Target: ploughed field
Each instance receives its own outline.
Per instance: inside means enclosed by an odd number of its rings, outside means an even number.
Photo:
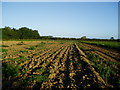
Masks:
[[[3,90],[8,89],[20,89],[20,88],[24,89],[28,89],[53,88],[109,88],[120,87],[120,74],[119,76],[120,70],[120,57],[119,52],[111,49],[108,49],[93,45],[82,43],[75,41],[3,41],[2,44],[2,85]]]

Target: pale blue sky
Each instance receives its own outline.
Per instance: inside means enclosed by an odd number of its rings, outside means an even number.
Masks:
[[[7,2],[118,2],[120,0],[2,0],[0,1]]]
[[[81,2],[77,3],[79,2],[44,2],[46,3],[40,2],[35,2],[37,3],[31,2],[32,3],[28,2],[26,3],[24,2],[3,2],[2,5],[2,26],[8,26],[17,28],[24,27],[24,26],[29,28],[39,30],[40,35],[44,35],[42,36],[48,35],[64,37],[73,37],[78,38],[82,36],[86,36],[89,38],[108,38],[108,39],[113,36],[113,37],[118,38],[118,3],[116,2],[84,2],[86,3]]]

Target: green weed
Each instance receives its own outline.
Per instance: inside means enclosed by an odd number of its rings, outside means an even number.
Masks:
[[[71,63],[75,63],[77,62],[73,60],[71,61],[69,62]]]
[[[31,79],[30,77],[28,81],[31,81],[36,80],[37,82],[48,81],[49,79],[48,78],[48,74],[43,74],[45,75],[32,75]]]
[[[112,64],[116,65],[120,64],[119,62],[111,61],[106,61],[104,62],[108,65],[114,65]]]
[[[17,59],[9,58],[9,60],[14,61]]]
[[[27,60],[29,60],[27,58],[23,56],[20,56],[14,59],[18,62],[18,64],[22,63]]]
[[[32,46],[27,49],[31,50],[35,50],[37,48],[34,46]]]
[[[2,52],[7,52],[9,50],[7,49],[3,49],[2,47]]]
[[[105,63],[104,64],[102,60],[100,60],[100,57],[98,55],[95,55],[95,54],[89,54],[89,55],[87,55],[87,57],[88,59],[91,60],[93,67],[96,69],[97,72],[99,72],[102,78],[108,83],[114,84],[116,80],[116,77],[115,77],[117,73],[118,72],[113,69],[111,66],[111,65],[113,65],[113,64],[116,65],[116,62],[113,62],[113,61],[104,61]],[[113,82],[114,82],[114,83]]]
[[[99,56],[95,54],[88,54],[87,57],[88,59],[96,63],[97,64],[98,64]]]
[[[76,65],[80,66],[83,64],[79,63]]]
[[[42,68],[38,69],[37,68],[36,72],[41,72],[42,73],[46,70]]]
[[[118,86],[120,89],[120,78],[118,81]]]
[[[24,50],[20,50],[20,52],[24,53],[28,53],[28,51]]]
[[[62,41],[60,44],[64,44]]]
[[[18,68],[14,65],[9,64],[5,63],[2,64],[2,69],[3,77],[7,78],[12,77],[18,76],[18,72],[19,72]]]
[[[47,43],[42,42],[39,44],[35,46],[38,47],[45,47],[43,46]]]
[[[10,47],[7,45],[0,45],[0,47]]]
[[[25,68],[24,69],[21,74],[26,74],[29,69]]]
[[[56,44],[54,43],[46,43],[49,44]]]

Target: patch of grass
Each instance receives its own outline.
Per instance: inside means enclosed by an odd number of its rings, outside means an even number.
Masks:
[[[38,69],[37,68],[36,72],[41,72],[42,73],[46,70],[42,68]]]
[[[19,58],[21,59],[20,60],[24,61],[29,60],[23,56]]]
[[[2,56],[0,53],[0,58],[1,60]]]
[[[120,78],[118,81],[118,86],[120,89]]]
[[[56,44],[54,43],[46,43],[49,44]]]
[[[112,69],[112,68],[105,66],[99,64],[99,65],[96,66],[103,79],[104,79],[107,83],[109,78],[110,79],[112,73],[113,75],[116,74]]]
[[[62,41],[60,44],[64,44]]]
[[[2,52],[7,52],[9,50],[7,49],[3,49],[2,47]]]
[[[114,85],[114,87],[119,87],[119,80],[120,78],[115,76],[117,75],[117,72],[118,71],[116,71],[110,67],[109,66],[99,65],[101,64],[97,65],[96,66],[97,70],[100,74],[103,79],[108,83],[112,85]]]
[[[48,74],[43,74],[45,75],[32,75],[31,79],[30,77],[28,81],[31,81],[36,80],[36,82],[40,82],[44,81],[42,82],[50,80],[48,78]]]
[[[15,58],[9,58],[5,60],[10,60],[10,62],[14,62],[15,61],[19,64],[24,62],[24,61],[28,60],[26,57],[22,56]]]
[[[2,48],[0,46],[0,52],[2,52]]]
[[[42,42],[37,45],[35,46],[38,47],[44,47],[46,43]]]
[[[17,59],[9,58],[9,60],[14,61]]]
[[[119,62],[111,61],[106,61],[104,62],[108,65],[114,65],[112,64],[116,65],[120,64]]]
[[[92,44],[105,47],[114,49],[119,50],[120,50],[120,42],[114,41],[80,41],[84,43]]]
[[[21,74],[26,74],[29,69],[25,68],[24,69]]]
[[[100,57],[98,55],[94,54],[91,54],[87,55],[87,58],[96,64],[100,63],[98,61]]]
[[[22,66],[19,66],[16,68],[21,69],[22,69]]]
[[[34,46],[32,46],[27,49],[31,50],[35,50],[37,48]]]
[[[2,71],[3,77],[7,78],[12,77],[18,76],[18,72],[19,72],[18,68],[14,65],[9,64],[5,63],[3,63],[2,66]]]
[[[35,53],[35,54],[32,55],[35,56],[39,55],[39,53]]]
[[[23,45],[25,44],[19,43],[16,45]]]
[[[7,45],[0,45],[0,47],[10,47]]]
[[[118,85],[118,78],[116,77],[117,73],[117,71],[110,66],[115,65],[117,65],[117,63],[112,61],[104,61],[104,64],[102,60],[99,59],[101,58],[97,55],[93,54],[89,54],[88,56],[87,54],[87,58],[92,61],[91,62],[91,63],[96,70],[96,71],[100,73],[100,75],[106,82],[112,84],[113,85],[117,84],[115,85]]]
[[[18,64],[22,63],[27,60],[29,60],[27,58],[23,56],[20,56],[14,59],[18,62]]]
[[[18,52],[27,53],[29,52],[25,50],[21,50]]]
[[[24,79],[21,81],[22,83],[27,85],[28,82],[33,82],[35,79],[36,83],[47,81],[49,80],[48,75],[49,77],[49,71],[42,68],[37,70],[39,72],[45,72],[41,75],[30,75],[32,76],[25,78],[27,79]]]
[[[76,65],[80,66],[83,64],[79,63]]]
[[[70,62],[70,63],[74,63],[77,62],[73,60],[71,61]]]

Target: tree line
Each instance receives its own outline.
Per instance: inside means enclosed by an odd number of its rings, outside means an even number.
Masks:
[[[78,40],[75,38],[63,38],[59,37],[47,36],[40,36],[37,30],[33,30],[26,27],[22,27],[18,29],[9,27],[3,27],[5,28],[0,28],[0,32],[2,32],[2,38],[3,40],[18,39],[42,39],[47,40],[45,39],[56,40]]]
[[[0,29],[2,32],[2,39],[39,39],[40,37],[40,36],[37,30],[33,30],[26,27],[22,27],[18,29],[7,27],[3,27],[5,28],[0,28]]]
[[[109,41],[107,40],[111,41],[120,41],[120,39],[117,39],[115,40],[114,37],[112,37],[109,39],[90,39],[85,36],[83,36],[80,38],[64,38],[60,37],[46,36],[40,36],[38,32],[38,30],[33,30],[26,27],[22,27],[18,29],[7,27],[3,27],[5,28],[0,28],[0,34],[2,31],[2,38],[3,40],[16,39],[42,39],[47,40],[45,39],[56,40],[87,40],[91,41],[89,40],[94,41]]]

